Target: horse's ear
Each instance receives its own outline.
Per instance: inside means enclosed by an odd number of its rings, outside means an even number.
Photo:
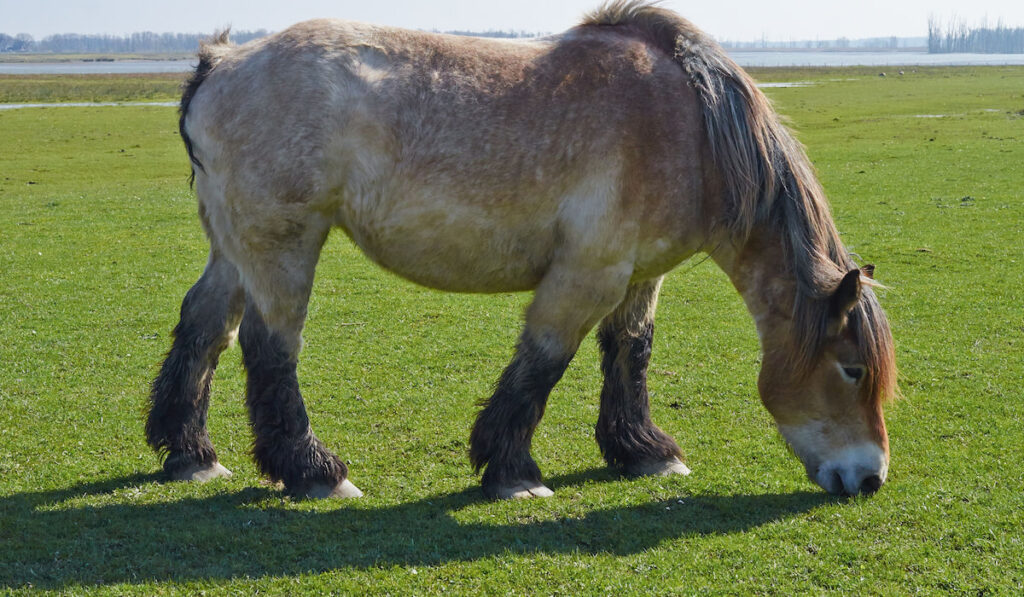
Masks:
[[[844,276],[829,299],[829,334],[836,335],[845,328],[847,321],[847,316],[860,299],[861,295],[861,281],[862,269],[853,269]]]
[[[874,274],[875,266],[872,264],[866,264],[860,268],[862,275],[870,279],[874,280]]]

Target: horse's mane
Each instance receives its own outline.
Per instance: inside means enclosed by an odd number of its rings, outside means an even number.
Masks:
[[[782,124],[768,100],[751,78],[708,36],[677,14],[644,0],[614,0],[585,17],[582,26],[611,27],[639,37],[674,58],[689,77],[700,98],[712,156],[725,182],[727,207],[724,225],[729,228],[734,242],[742,247],[757,224],[767,224],[783,232],[787,261],[797,281],[794,315],[797,349],[793,364],[799,371],[810,371],[828,336],[828,300],[844,274],[857,267],[839,239],[827,200],[803,147]],[[890,329],[869,283],[863,288],[862,297],[849,316],[848,327],[857,336],[859,351],[867,370],[871,402],[876,405],[896,392],[896,371]]]

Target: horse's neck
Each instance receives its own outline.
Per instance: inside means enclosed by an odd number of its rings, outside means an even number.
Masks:
[[[791,268],[786,262],[781,233],[755,230],[743,245],[736,245],[728,241],[723,241],[711,256],[722,270],[726,273],[743,299],[755,322],[763,349],[767,338],[783,331],[780,327],[791,324],[796,287],[796,281]]]

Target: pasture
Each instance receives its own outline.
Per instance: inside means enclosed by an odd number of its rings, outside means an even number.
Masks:
[[[887,409],[892,458],[888,483],[873,498],[832,498],[813,485],[783,443],[757,396],[758,345],[754,327],[737,293],[711,262],[695,259],[668,275],[662,292],[649,380],[654,421],[677,439],[694,474],[685,478],[622,479],[607,471],[592,437],[601,383],[596,344],[589,338],[552,394],[532,451],[556,496],[550,499],[494,503],[484,500],[465,453],[473,417],[511,355],[528,295],[444,295],[396,278],[368,262],[340,232],[331,235],[318,271],[298,370],[314,430],[346,461],[365,498],[345,501],[294,501],[259,480],[252,463],[239,350],[225,352],[215,378],[209,430],[222,462],[235,476],[203,485],[160,482],[159,462],[143,439],[143,408],[184,295],[207,259],[173,107],[42,108],[0,111],[0,591],[44,590],[104,594],[282,593],[691,594],[705,593],[1018,594],[1024,589],[1024,154],[1024,67],[906,69],[882,78],[876,69],[759,69],[751,72],[760,81],[805,81],[809,86],[766,90],[807,147],[831,200],[842,238],[862,263],[874,263],[896,340],[903,398]],[[174,99],[173,83],[160,78],[0,77],[0,96],[4,101]]]

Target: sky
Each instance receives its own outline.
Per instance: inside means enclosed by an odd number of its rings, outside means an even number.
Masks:
[[[229,25],[238,30],[280,30],[293,23],[315,17],[334,17],[425,30],[510,30],[553,33],[573,26],[584,13],[598,6],[599,0],[123,0],[0,0],[0,32],[10,34],[27,33],[38,39],[55,33],[124,34],[140,31],[206,33]],[[975,27],[984,21],[993,26],[1000,18],[1008,26],[1024,26],[1024,0],[861,0],[854,2],[775,0],[666,0],[662,5],[683,15],[719,40],[750,41],[765,38],[778,41],[925,35],[930,14],[945,22],[957,17]]]

